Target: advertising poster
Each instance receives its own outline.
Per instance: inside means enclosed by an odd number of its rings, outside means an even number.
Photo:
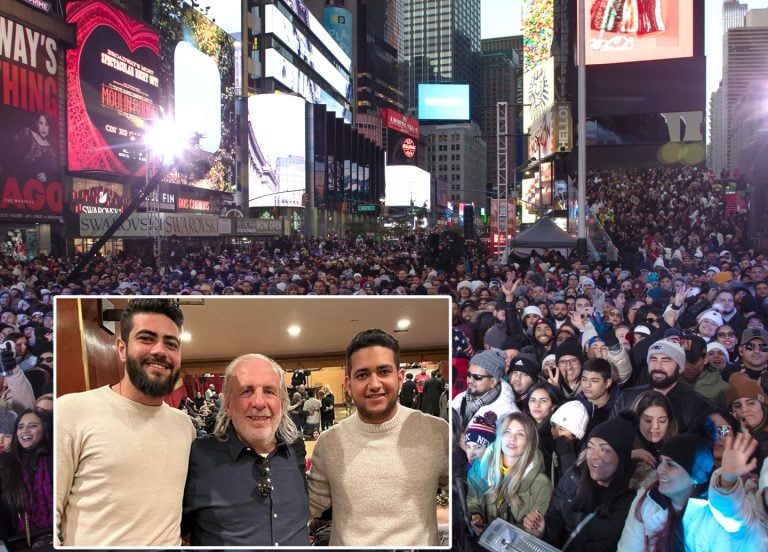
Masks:
[[[106,183],[78,178],[73,178],[73,189],[70,200],[73,212],[77,214],[83,213],[88,214],[120,214],[128,202],[123,192],[123,184]]]
[[[156,118],[160,110],[159,42],[157,33],[144,24],[130,18],[125,13],[100,0],[71,2],[67,4],[67,22],[77,26],[76,47],[67,51],[67,74],[68,166],[70,171],[98,171],[122,175],[144,175],[146,171],[146,147],[144,140],[146,125]]]
[[[693,0],[639,0],[631,1],[599,0],[587,0],[588,31],[586,46],[586,65],[644,61],[688,57],[693,56]]]
[[[235,98],[234,59],[234,39],[206,17],[188,5],[172,0],[159,0],[154,3],[154,21],[160,33],[160,73],[168,78],[161,83],[160,95],[166,118],[173,119],[178,134],[188,141],[187,148],[181,157],[183,159],[164,180],[170,183],[232,193],[234,185],[235,147],[234,102]]]
[[[0,91],[0,205],[0,217],[33,220],[49,220],[62,215],[63,201],[60,168],[59,102],[60,92],[57,79],[58,65],[58,45],[55,39],[13,19],[0,15]]]

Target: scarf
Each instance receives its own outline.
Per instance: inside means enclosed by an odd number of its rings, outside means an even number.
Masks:
[[[501,390],[501,385],[497,384],[496,386],[488,391],[484,394],[478,397],[473,396],[466,392],[462,404],[461,411],[463,426],[467,427],[469,423],[474,417],[478,410],[484,406],[491,404],[500,396]]]

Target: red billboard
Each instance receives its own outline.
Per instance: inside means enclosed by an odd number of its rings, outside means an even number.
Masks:
[[[588,0],[587,5],[588,30],[586,46],[586,65],[658,60],[689,57],[693,56],[693,0],[646,0],[638,2],[615,2],[611,0]]]
[[[385,127],[386,127],[407,135],[418,140],[419,136],[419,122],[415,120],[388,108],[383,108],[379,111]]]
[[[25,24],[0,15],[0,77],[0,123],[2,127],[0,134],[0,213],[4,217],[44,220],[61,215],[63,207],[59,150],[60,134],[59,127],[58,44],[54,38],[46,35]]]
[[[100,171],[125,175],[143,175],[146,171],[146,150],[144,135],[147,122],[153,120],[158,112],[160,93],[159,64],[159,35],[144,24],[130,18],[125,13],[99,0],[86,0],[67,3],[67,22],[77,26],[76,47],[67,52],[68,165],[70,171]]]

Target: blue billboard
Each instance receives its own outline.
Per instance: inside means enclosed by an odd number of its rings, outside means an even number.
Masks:
[[[418,120],[469,120],[470,105],[468,84],[418,84]]]

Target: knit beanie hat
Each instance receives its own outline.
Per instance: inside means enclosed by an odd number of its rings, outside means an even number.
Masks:
[[[503,322],[498,322],[491,327],[485,334],[484,339],[484,344],[488,347],[498,349],[502,349],[502,346],[509,337],[506,331],[506,324]]]
[[[726,391],[726,404],[729,409],[734,401],[740,398],[747,398],[756,400],[766,406],[766,394],[758,382],[750,378],[747,374],[741,372],[737,372],[732,375],[728,381],[728,387]]]
[[[542,368],[536,359],[523,353],[520,353],[513,359],[509,369],[510,372],[519,371],[528,375],[535,381],[537,380]]]
[[[547,362],[551,361],[555,361],[556,363],[556,354],[552,353],[547,355],[542,359],[542,368]]]
[[[631,420],[637,416],[632,412],[624,411],[617,416],[595,426],[589,435],[589,439],[594,438],[599,438],[606,441],[616,453],[626,469],[631,469],[631,453],[633,446],[636,432],[635,426]]]
[[[692,434],[680,434],[665,440],[659,450],[659,454],[670,458],[686,470],[696,485],[707,483],[714,469],[714,459],[711,441],[705,437]]]
[[[17,417],[16,413],[12,410],[4,408],[0,409],[0,435],[12,435],[14,432],[14,428]]]
[[[723,325],[722,315],[718,312],[712,309],[709,309],[699,314],[696,319],[698,324],[705,319],[709,320],[714,323],[718,327]]]
[[[533,323],[532,328],[533,328],[532,332],[535,337],[536,331],[539,325],[544,325],[548,326],[551,330],[554,337],[556,330],[555,325],[553,321],[547,318],[539,318]]]
[[[724,353],[727,362],[730,362],[730,356],[728,351],[726,347],[719,342],[713,341],[708,343],[706,349],[707,353],[714,349],[718,349]]]
[[[470,361],[470,366],[474,365],[486,370],[490,376],[501,379],[504,374],[506,366],[506,358],[496,351],[490,350],[485,350],[473,356]]]
[[[465,443],[475,443],[479,445],[487,447],[495,440],[496,432],[496,413],[489,411],[482,416],[476,416],[470,423],[465,431],[464,439]]]
[[[536,315],[540,317],[542,317],[542,313],[538,306],[532,305],[524,308],[522,317],[524,318],[529,315]]]
[[[550,419],[550,423],[559,425],[566,429],[580,440],[583,439],[589,420],[589,415],[584,405],[579,400],[574,400],[563,403],[553,414]]]
[[[648,363],[652,354],[663,354],[672,358],[681,370],[685,368],[686,359],[685,352],[680,344],[674,341],[667,339],[662,339],[652,344],[649,348],[646,360]]]
[[[561,345],[556,348],[555,353],[558,363],[562,356],[574,356],[581,360],[583,359],[581,347],[574,337],[565,341]]]

